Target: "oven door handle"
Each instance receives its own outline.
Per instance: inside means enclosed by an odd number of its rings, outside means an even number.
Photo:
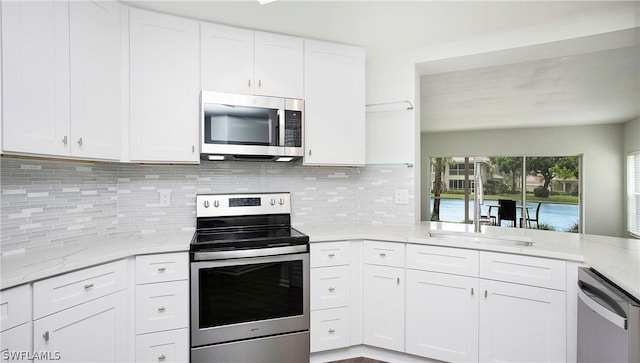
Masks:
[[[194,261],[220,260],[224,259],[243,258],[268,256],[277,255],[300,253],[308,252],[308,246],[306,245],[300,245],[281,247],[276,247],[257,249],[235,250],[222,251],[204,252],[195,252],[193,256]]]

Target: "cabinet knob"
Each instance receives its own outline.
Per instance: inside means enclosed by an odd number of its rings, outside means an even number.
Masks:
[[[310,157],[312,155],[312,151],[313,150],[309,149],[308,154]]]
[[[84,290],[88,290],[94,287],[94,284],[92,283],[88,284],[85,284],[84,286]]]
[[[488,296],[488,292],[486,289],[484,292],[484,297],[487,298]]]
[[[386,257],[386,253],[379,253],[379,256],[382,257]]]
[[[334,287],[330,287],[327,289],[331,292],[335,291],[335,288]]]
[[[475,295],[474,294],[474,288],[471,288],[471,296]]]
[[[45,339],[44,340],[48,342],[50,337],[50,335],[49,331],[45,331],[45,333],[41,336]]]
[[[248,87],[251,87],[251,79],[248,79]]]
[[[63,144],[66,146],[68,142],[68,137],[66,136],[64,136],[62,140]]]
[[[331,334],[335,333],[335,330],[331,328],[327,331]]]
[[[158,357],[158,361],[164,361],[166,358],[167,357],[163,354]]]
[[[80,137],[77,142],[80,147],[84,146],[83,145],[83,139],[84,138]]]
[[[331,253],[327,255],[329,256],[327,257],[331,258],[335,257],[335,254],[333,253]]]
[[[164,306],[161,306],[157,309],[159,313],[160,311],[161,313],[166,311],[166,308]]]
[[[258,85],[258,87],[261,87],[262,83],[261,85],[261,80],[259,80]]]
[[[156,270],[159,272],[164,272],[166,271],[166,267],[160,267]]]

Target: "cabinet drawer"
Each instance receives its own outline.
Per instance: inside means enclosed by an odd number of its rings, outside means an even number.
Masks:
[[[329,309],[311,312],[310,325],[310,331],[311,353],[315,352],[346,347],[350,346],[349,315],[349,308],[343,308]]]
[[[42,317],[91,300],[125,289],[127,284],[127,266],[126,259],[114,262],[100,265],[36,282],[33,284],[34,320]]]
[[[482,278],[542,287],[560,290],[566,290],[566,265],[565,261],[556,260],[526,256],[487,252],[480,252],[480,277]]]
[[[404,247],[403,243],[384,242],[374,241],[364,241],[364,263],[373,264],[395,267],[404,267],[405,262]]]
[[[189,290],[188,281],[180,281],[141,285],[136,287],[136,334],[141,334],[154,332],[162,330],[167,330],[188,327],[188,322],[189,312],[188,308],[189,296]]]
[[[135,359],[136,362],[189,362],[189,332],[187,328],[160,332],[140,335],[136,336]]]
[[[1,332],[25,323],[31,321],[31,310],[32,305],[31,294],[31,288],[29,284],[19,286],[0,291],[0,322]]]
[[[350,266],[338,266],[336,267],[312,268],[310,274],[311,286],[310,290],[311,297],[310,306],[311,310],[332,308],[345,306],[349,306],[350,296]]]
[[[188,253],[183,252],[179,253],[172,253],[136,256],[136,284],[140,284],[162,282],[188,279],[189,269],[189,262]]]
[[[329,266],[348,265],[350,262],[350,243],[346,240],[341,242],[313,243],[310,247],[310,267],[322,267]]]
[[[407,247],[407,268],[420,270],[437,272],[476,277],[478,276],[478,269],[479,251],[471,250],[432,246],[409,244]]]

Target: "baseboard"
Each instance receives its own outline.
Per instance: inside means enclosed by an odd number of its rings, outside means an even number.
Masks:
[[[310,359],[310,363],[324,363],[353,358],[364,357],[391,363],[436,363],[441,361],[425,358],[409,354],[374,347],[365,345],[359,345],[346,348],[338,349],[327,351],[312,353]]]

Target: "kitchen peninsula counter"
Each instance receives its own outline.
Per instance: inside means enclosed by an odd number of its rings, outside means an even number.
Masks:
[[[310,236],[311,243],[342,240],[381,240],[394,242],[432,245],[525,255],[579,262],[592,267],[640,301],[640,240],[604,236],[539,230],[482,226],[482,233],[474,233],[473,225],[456,224],[433,222],[424,222],[416,225],[386,225],[364,224],[324,225],[299,225],[295,227]],[[451,238],[452,236],[465,237],[467,238]],[[530,247],[527,242],[532,242]]]

